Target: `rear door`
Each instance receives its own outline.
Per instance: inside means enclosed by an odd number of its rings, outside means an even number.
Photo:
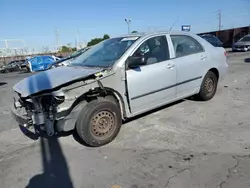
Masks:
[[[188,35],[170,35],[172,42],[175,54],[175,57],[174,62],[176,66],[177,74],[177,97],[180,98],[190,95],[198,91],[200,87],[203,75],[206,68],[207,59],[207,55],[202,45],[194,38]]]

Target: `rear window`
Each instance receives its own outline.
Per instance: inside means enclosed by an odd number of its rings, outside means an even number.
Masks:
[[[241,39],[240,40],[240,41],[245,42],[250,42],[250,36],[246,36]]]

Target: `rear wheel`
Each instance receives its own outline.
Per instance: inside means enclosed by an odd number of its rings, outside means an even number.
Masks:
[[[210,71],[205,75],[205,76],[201,85],[200,91],[198,95],[198,98],[201,100],[205,101],[209,100],[213,98],[216,92],[217,88],[218,79],[214,72]]]
[[[82,140],[88,145],[94,147],[105,145],[115,139],[119,132],[121,127],[122,122],[121,113],[119,107],[113,102],[106,100],[99,99],[87,103],[80,113],[76,125],[76,129],[77,133]]]

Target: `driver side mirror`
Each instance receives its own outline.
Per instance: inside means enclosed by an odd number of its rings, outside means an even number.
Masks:
[[[128,57],[127,62],[127,66],[130,68],[136,68],[142,65],[146,65],[146,61],[144,56],[143,55],[141,56],[132,56]]]

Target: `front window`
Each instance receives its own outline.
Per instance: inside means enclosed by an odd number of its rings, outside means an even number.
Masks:
[[[143,55],[143,56],[145,59],[146,65],[148,65],[169,60],[169,50],[167,41],[166,36],[156,36],[158,37],[154,37],[147,40],[137,49],[133,55],[134,57],[139,56]]]
[[[111,67],[126,51],[139,37],[120,37],[118,38],[113,38],[105,40],[96,45],[92,47],[84,53],[79,56],[73,60],[72,61],[71,66],[79,66],[100,67]]]
[[[245,36],[241,39],[240,40],[240,41],[245,42],[250,42],[250,36]]]

